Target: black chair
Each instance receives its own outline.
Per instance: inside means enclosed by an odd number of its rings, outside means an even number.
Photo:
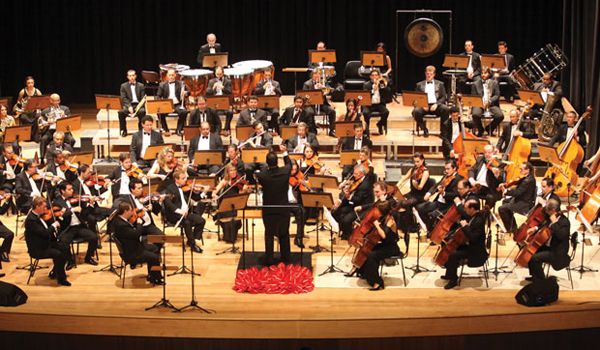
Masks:
[[[34,258],[30,256],[30,263],[26,269],[29,272],[27,282],[28,285],[30,281],[33,276],[38,269],[43,269],[48,267],[46,266],[39,267],[39,260],[46,259],[52,259],[50,258]]]
[[[400,250],[400,254],[393,256],[387,258],[380,261],[380,275],[383,279],[383,270],[384,266],[395,266],[399,264],[401,265],[402,272],[403,276],[403,282],[405,287],[407,286],[407,282],[405,272],[405,268],[403,262],[403,260],[407,257],[409,245],[408,246],[409,238],[408,232],[404,236],[405,247],[406,247],[404,251]]]
[[[122,283],[122,288],[124,288],[125,281],[125,277],[127,265],[134,265],[137,263],[133,261],[128,261],[125,257],[123,248],[121,243],[113,234],[111,237],[117,248],[121,259],[121,263],[119,267],[120,270],[119,277]]]
[[[345,66],[344,71],[344,78],[343,85],[345,90],[363,90],[363,86],[367,80],[362,77],[359,73],[359,69],[362,65],[360,61],[348,61]]]
[[[458,282],[459,287],[462,281],[464,266],[467,265],[470,267],[482,267],[483,277],[485,281],[486,288],[489,288],[489,279],[488,262],[490,254],[491,248],[492,237],[491,236],[491,229],[486,236],[486,250],[487,256],[483,264],[479,265],[469,264],[466,259],[460,262],[461,269]]]
[[[571,252],[569,256],[570,257],[569,266],[566,267],[567,275],[571,285],[571,289],[574,290],[574,286],[572,277],[571,272],[571,264],[575,258],[579,242],[578,241],[578,232],[575,232],[571,234],[570,240]],[[550,277],[549,276],[550,269],[551,265],[546,263],[547,267],[546,278]]]
[[[142,76],[143,81],[144,79],[145,85],[145,93],[150,96],[155,96],[157,92],[159,83],[161,82],[159,73],[153,71],[148,71],[144,70],[141,72]]]

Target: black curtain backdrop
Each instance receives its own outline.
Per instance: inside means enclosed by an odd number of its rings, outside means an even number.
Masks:
[[[570,100],[576,110],[582,113],[587,105],[592,105],[594,109],[591,120],[587,121],[587,130],[591,140],[587,150],[588,156],[592,155],[598,147],[598,141],[600,137],[600,124],[599,120],[600,114],[599,110],[600,104],[600,0],[588,0],[586,1],[565,1],[564,14],[564,47],[571,60],[567,73],[569,77],[567,84],[569,92]]]
[[[495,53],[497,40],[507,40],[519,63],[546,43],[562,43],[563,0],[450,1],[434,0],[379,1],[315,0],[223,0],[218,1],[166,0],[129,1],[125,0],[30,0],[4,1],[0,3],[0,30],[4,43],[1,56],[0,95],[16,96],[26,75],[33,75],[43,93],[60,92],[65,104],[94,102],[94,93],[118,93],[119,84],[125,80],[125,73],[128,68],[157,70],[160,63],[176,62],[196,66],[195,60],[198,47],[204,43],[207,32],[216,32],[219,41],[230,54],[230,63],[251,59],[264,59],[272,61],[276,68],[276,78],[282,82],[284,93],[293,93],[293,74],[281,73],[282,67],[301,67],[307,64],[307,49],[314,48],[317,41],[324,40],[329,47],[337,50],[337,69],[341,77],[345,61],[359,58],[360,51],[372,49],[377,42],[384,41],[395,63],[396,9],[448,9],[453,11],[453,44],[455,52],[460,52],[465,38],[474,40],[477,52]],[[400,85],[412,86],[423,74],[410,78],[414,72],[404,72],[402,67],[393,67],[400,72]],[[300,74],[299,81],[307,76]]]

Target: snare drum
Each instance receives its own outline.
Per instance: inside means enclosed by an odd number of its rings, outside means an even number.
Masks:
[[[232,93],[234,97],[240,98],[245,96],[249,96],[251,92],[252,74],[253,73],[252,69],[244,67],[236,67],[232,68],[228,68],[224,69],[224,74],[231,79],[232,83]]]
[[[176,80],[181,80],[181,72],[191,69],[189,65],[184,65],[176,63],[169,63],[167,64],[159,64],[160,73],[161,77],[161,81],[166,81],[167,79],[167,71],[170,69],[175,69],[176,73]]]
[[[275,72],[273,64],[271,61],[263,60],[249,60],[245,61],[238,62],[233,64],[233,67],[242,67],[250,69],[253,71],[252,75],[252,79],[250,87],[250,93],[253,92],[258,82],[262,80],[264,76],[264,72],[268,70],[271,71],[273,77]]]
[[[182,78],[189,90],[192,97],[203,96],[206,92],[209,80],[213,77],[213,71],[205,69],[189,69],[181,72],[180,74]]]

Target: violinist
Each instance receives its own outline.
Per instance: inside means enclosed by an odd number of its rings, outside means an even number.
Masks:
[[[323,162],[319,160],[318,151],[310,145],[306,145],[304,149],[303,156],[299,162],[299,167],[301,172],[306,175],[312,175],[316,174],[321,175],[326,174],[329,170]]]
[[[513,109],[509,112],[510,122],[504,126],[502,133],[497,142],[496,147],[501,153],[505,153],[510,143],[513,136],[516,137],[522,136],[526,138],[531,139],[536,137],[536,135],[530,131],[525,123],[521,123],[521,126],[517,129],[519,122],[520,117],[518,109]]]
[[[297,134],[285,141],[287,148],[288,152],[293,153],[303,153],[304,148],[306,145],[310,145],[314,148],[318,148],[319,144],[318,140],[315,134],[308,131],[308,124],[301,122],[297,126]]]
[[[543,280],[545,277],[543,267],[543,263],[547,263],[551,265],[554,270],[558,271],[568,266],[570,261],[568,253],[569,247],[569,241],[570,225],[569,220],[560,210],[560,203],[551,198],[544,209],[547,219],[547,223],[549,226],[551,237],[545,245],[541,246],[531,258],[528,264],[529,272],[531,277],[524,278],[528,281]],[[529,229],[527,234],[532,234],[539,230],[537,226]]]
[[[254,131],[246,142],[244,148],[270,148],[273,143],[273,139],[269,132],[265,132],[264,125],[260,122],[255,122],[254,126],[253,124]],[[245,163],[245,172],[251,184],[255,185],[255,180],[253,176],[254,172],[262,167],[262,163],[255,162],[251,163]]]
[[[358,109],[358,101],[355,99],[348,99],[345,104],[346,106],[346,113],[342,115],[338,116],[336,121],[341,122],[352,122],[362,125],[364,131],[365,125],[366,127],[364,118],[362,114]]]
[[[14,237],[14,233],[0,221],[0,237],[3,241],[0,247],[0,262],[10,262],[9,257]],[[0,206],[0,215],[6,214],[8,210],[12,205],[12,196],[10,192],[2,193],[0,189],[1,202],[3,203]]]
[[[88,183],[94,174],[94,169],[90,166],[83,164],[78,169],[78,178],[72,182],[75,195],[79,197],[79,201],[82,208],[82,217],[88,228],[97,234],[97,222],[104,220],[111,214],[111,210],[108,208],[102,207],[97,203],[104,199],[99,195],[107,189],[99,184],[88,186]]]
[[[70,286],[71,284],[68,280],[64,269],[68,256],[68,247],[57,241],[57,234],[60,223],[50,218],[51,221],[44,220],[43,215],[48,211],[46,199],[40,196],[36,196],[32,201],[32,209],[25,219],[25,239],[29,255],[34,259],[39,259],[52,258],[53,262],[53,267],[48,276],[52,279],[56,279],[59,285]]]
[[[420,216],[427,226],[430,231],[433,227],[433,224],[438,215],[445,213],[447,209],[451,206],[453,200],[457,195],[457,183],[463,178],[457,172],[457,164],[453,161],[446,161],[444,167],[444,177],[436,184],[431,187],[423,197],[424,202],[417,205],[416,208]],[[433,201],[429,200],[433,197]]]
[[[372,188],[373,181],[367,176],[368,171],[364,166],[358,165],[353,169],[353,180],[344,181],[341,185],[342,189],[339,200],[336,207],[332,213],[336,221],[340,223],[341,239],[347,240],[352,232],[353,226],[353,222],[358,218],[355,208],[366,204],[374,202],[374,196]]]
[[[49,163],[53,160],[53,156],[56,151],[66,151],[73,154],[73,148],[71,145],[64,142],[65,138],[65,134],[61,131],[56,131],[53,136],[53,139],[46,148],[46,162]]]
[[[11,193],[15,187],[15,181],[16,175],[20,173],[23,168],[23,164],[19,157],[14,153],[12,145],[8,143],[3,144],[2,154],[0,154],[0,188],[1,188]]]
[[[405,183],[409,181],[410,185],[410,191],[404,195],[404,199],[398,202],[399,207],[406,209],[406,210],[399,214],[399,227],[405,232],[409,232],[409,226],[414,223],[414,218],[411,209],[424,201],[424,197],[434,180],[430,180],[430,174],[425,163],[425,158],[423,154],[417,151],[413,156],[414,165],[396,185],[398,191],[401,191]]]
[[[25,162],[23,168],[24,170],[16,176],[16,181],[15,191],[17,195],[16,202],[17,209],[23,213],[27,213],[31,207],[33,197],[41,196],[45,189],[45,181],[38,175],[38,164],[30,160]]]
[[[72,166],[66,159],[66,152],[57,151],[52,154],[52,161],[48,163],[45,169],[46,174],[52,174],[52,177],[48,186],[49,198],[51,201],[55,194],[56,186],[63,181],[72,182],[77,179],[77,167]]]
[[[344,150],[360,150],[364,147],[372,148],[372,142],[366,134],[365,136],[363,124],[359,122],[354,124],[353,128],[354,132],[354,137],[350,137],[344,138],[341,149]]]
[[[467,238],[467,244],[461,246],[455,251],[450,254],[448,260],[445,265],[446,270],[445,274],[440,277],[448,282],[443,288],[447,290],[458,286],[458,279],[457,270],[461,262],[466,260],[468,266],[480,266],[484,264],[488,257],[485,244],[485,228],[486,216],[485,212],[481,211],[481,205],[479,199],[470,199],[465,202],[464,207],[465,211],[469,218],[469,220],[461,219],[459,223],[462,230]]]
[[[301,192],[310,191],[309,183],[301,171],[297,162],[292,161],[289,183],[288,199],[290,204],[301,204],[298,206],[290,209],[296,220],[297,226],[296,236],[294,240],[295,245],[300,248],[304,248],[303,237],[304,239],[305,210],[301,202],[302,201]],[[314,208],[306,208],[310,210]]]
[[[150,169],[147,174],[148,179],[152,180],[157,179],[159,180],[158,192],[161,192],[174,182],[173,177],[173,172],[177,169],[182,169],[183,164],[175,158],[175,154],[174,150],[170,147],[165,147],[158,155],[156,160]]]
[[[15,125],[15,120],[12,116],[8,115],[7,108],[8,107],[4,105],[0,105],[0,142],[4,142],[4,134],[7,127],[10,127]]]
[[[113,198],[113,202],[117,200],[118,197],[122,196],[126,196],[130,194],[129,188],[129,184],[130,180],[134,178],[136,173],[135,169],[139,169],[138,174],[142,173],[140,168],[134,167],[129,153],[125,152],[121,152],[119,156],[119,166],[114,168],[112,172],[108,177],[112,183],[111,189],[111,193]]]
[[[375,231],[369,234],[378,234],[381,238],[380,243],[378,243],[368,255],[366,260],[362,266],[356,270],[357,273],[368,282],[371,287],[369,290],[374,291],[381,290],[385,288],[383,280],[379,273],[379,268],[381,261],[387,258],[401,254],[397,243],[399,239],[395,222],[391,214],[391,202],[385,200],[386,192],[386,186],[384,182],[379,182],[374,185],[374,190],[375,196],[379,199],[371,206],[376,206],[382,214],[382,219],[376,220],[373,223]],[[355,272],[351,271],[347,276],[352,276]]]
[[[142,118],[142,130],[135,132],[132,136],[130,148],[130,157],[135,166],[144,169],[149,168],[151,164],[150,160],[143,159],[146,149],[150,146],[165,144],[162,135],[157,131],[153,130],[153,124],[154,122],[152,116],[147,115]]]
[[[88,248],[84,259],[85,263],[96,266],[98,263],[94,258],[98,244],[98,237],[93,231],[86,227],[83,217],[81,203],[76,200],[72,201],[74,192],[71,184],[66,182],[62,182],[57,186],[58,194],[52,202],[52,206],[62,208],[62,215],[55,216],[61,223],[61,230],[59,233],[58,238],[65,246],[69,246],[76,237],[88,243]],[[68,270],[76,264],[75,261],[76,257],[70,255],[68,260],[66,269]]]
[[[159,201],[153,201],[151,197],[143,198],[143,183],[140,179],[134,178],[128,183],[130,194],[121,197],[114,201],[112,209],[114,210],[119,208],[121,202],[129,203],[134,209],[136,218],[133,225],[139,224],[136,228],[144,239],[149,235],[164,235],[163,231],[156,226],[152,216],[152,214],[158,215],[161,209],[161,203],[164,197],[160,197]]]
[[[236,144],[231,144],[227,146],[226,155],[224,163],[224,167],[229,164],[232,164],[237,170],[240,175],[244,174],[245,165],[242,159]],[[220,169],[223,170],[224,168]]]
[[[480,198],[485,200],[488,206],[493,207],[496,201],[499,199],[500,195],[497,191],[498,186],[500,183],[499,179],[500,177],[499,161],[495,156],[495,150],[493,146],[488,144],[484,148],[484,154],[478,157],[474,166],[469,169],[469,180]]]
[[[175,171],[173,175],[175,183],[169,185],[165,190],[165,194],[170,195],[164,200],[165,219],[172,224],[180,223],[184,230],[187,240],[187,244],[195,253],[202,253],[203,250],[196,245],[196,239],[201,239],[203,230],[205,225],[205,219],[195,211],[195,200],[201,199],[202,194],[192,189],[188,191],[184,191],[183,187],[186,185],[188,177],[187,172],[183,169]]]
[[[221,136],[215,133],[210,133],[210,125],[207,121],[200,124],[200,134],[191,139],[188,151],[188,156],[190,163],[194,163],[195,155],[196,151],[221,151],[223,147]],[[196,169],[210,173],[208,174],[213,174],[217,172],[219,168],[219,165],[213,164],[199,164]]]
[[[514,213],[525,215],[532,209],[535,203],[537,190],[533,167],[530,162],[521,164],[520,175],[520,179],[514,184],[509,184],[503,183],[499,185],[499,188],[505,198],[498,210],[499,215],[503,223],[504,227],[509,232],[513,232],[518,228],[514,217]],[[514,186],[514,188],[508,188]]]
[[[228,165],[225,169],[225,174],[223,178],[216,187],[213,193],[213,199],[219,198],[219,205],[223,195],[226,196],[244,193],[248,192],[248,185],[246,180],[241,177],[233,165]],[[241,220],[236,220],[237,211],[230,211],[217,214],[219,223],[223,231],[223,240],[228,243],[233,243],[237,240],[238,232],[242,225]]]
[[[342,172],[342,178],[347,178],[352,172],[355,167],[360,165],[364,167],[367,171],[367,175],[373,184],[377,178],[374,172],[373,164],[370,158],[371,153],[369,147],[363,146],[359,153],[359,158],[356,164],[352,165],[344,165]]]

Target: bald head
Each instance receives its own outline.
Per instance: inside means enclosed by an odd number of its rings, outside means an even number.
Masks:
[[[206,38],[207,42],[210,46],[213,46],[216,42],[217,39],[215,34],[211,33],[209,33]]]
[[[54,93],[50,95],[50,102],[53,107],[58,107],[60,104],[61,100],[59,94],[55,93]]]

